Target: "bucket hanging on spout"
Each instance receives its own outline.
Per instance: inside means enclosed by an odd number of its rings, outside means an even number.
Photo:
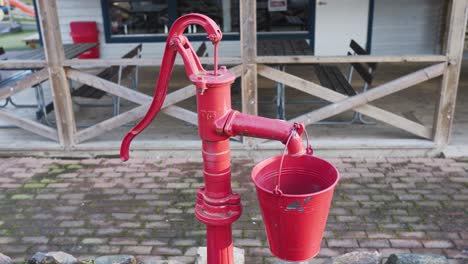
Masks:
[[[319,253],[322,239],[335,186],[339,179],[339,174],[336,168],[330,163],[311,154],[306,154],[299,156],[291,156],[282,154],[265,160],[256,165],[253,170],[251,176],[255,185],[271,252],[280,259],[288,261],[302,261],[312,258]]]

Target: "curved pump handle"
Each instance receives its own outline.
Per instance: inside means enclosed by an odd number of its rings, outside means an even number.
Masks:
[[[155,94],[150,107],[144,118],[133,128],[129,131],[123,139],[121,144],[120,155],[121,159],[125,161],[129,159],[129,150],[131,141],[149,125],[157,115],[161,108],[165,99],[177,52],[181,53],[188,77],[189,75],[205,72],[194,50],[183,33],[188,26],[192,24],[196,24],[202,26],[207,33],[207,36],[211,41],[215,47],[215,72],[217,67],[217,46],[222,38],[222,33],[217,24],[211,19],[203,14],[194,14],[185,15],[176,20],[169,31],[158,80],[157,82]]]

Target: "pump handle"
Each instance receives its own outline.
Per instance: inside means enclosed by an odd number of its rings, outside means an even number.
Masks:
[[[125,161],[129,159],[129,150],[131,141],[149,125],[160,111],[165,99],[177,52],[181,53],[188,76],[201,72],[205,72],[194,50],[183,33],[188,26],[192,24],[196,24],[202,26],[207,33],[207,36],[216,47],[222,38],[222,33],[218,26],[213,20],[206,16],[201,14],[192,13],[183,16],[176,20],[169,31],[158,80],[156,85],[155,94],[150,107],[148,111],[141,121],[133,128],[129,131],[123,139],[121,144],[120,155],[121,159]],[[216,63],[217,54],[214,54]]]

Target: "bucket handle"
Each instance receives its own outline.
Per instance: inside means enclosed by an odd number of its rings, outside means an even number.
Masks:
[[[283,151],[280,163],[276,186],[273,192],[275,194],[281,196],[283,193],[280,187],[281,183],[281,179],[282,169],[284,159],[288,145],[294,135],[295,136],[297,133],[297,131],[300,126],[298,123],[295,123],[292,131],[287,140],[284,148]],[[313,150],[310,144],[309,139],[308,133],[306,129],[304,129],[306,140],[307,145],[306,146],[306,152],[305,154],[309,155],[313,155]]]

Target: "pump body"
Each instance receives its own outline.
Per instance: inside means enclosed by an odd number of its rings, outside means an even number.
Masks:
[[[232,192],[231,185],[230,150],[229,137],[240,135],[281,141],[284,145],[288,142],[287,147],[290,155],[301,155],[305,153],[301,136],[305,126],[301,124],[290,124],[281,120],[271,119],[244,114],[231,109],[231,97],[230,88],[236,77],[225,67],[217,67],[217,46],[222,37],[222,33],[214,21],[206,16],[199,14],[187,14],[175,21],[169,32],[164,55],[154,97],[152,104],[145,117],[124,137],[121,147],[121,158],[126,161],[129,157],[129,147],[132,139],[148,126],[160,110],[165,98],[176,55],[178,53],[182,56],[188,77],[196,87],[197,106],[199,135],[202,141],[203,171],[205,185],[199,188],[197,195],[197,201],[195,211],[196,218],[207,226],[207,255],[209,264],[217,263],[228,264],[234,263],[231,224],[240,217],[242,208],[239,194]],[[202,66],[187,38],[183,34],[184,30],[191,24],[196,24],[203,27],[215,48],[213,71],[206,71]]]

